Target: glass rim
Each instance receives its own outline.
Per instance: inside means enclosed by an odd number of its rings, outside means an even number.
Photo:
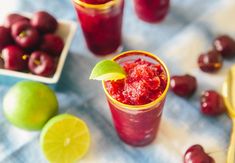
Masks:
[[[158,61],[165,70],[167,78],[167,83],[166,87],[160,97],[157,98],[153,101],[149,103],[142,105],[133,105],[125,104],[121,102],[118,101],[111,96],[108,92],[105,86],[105,82],[103,79],[102,82],[103,89],[106,95],[114,104],[118,104],[121,107],[131,110],[145,110],[150,108],[154,106],[164,99],[168,91],[170,83],[170,74],[168,69],[165,64],[160,58],[149,52],[140,50],[131,50],[122,53],[118,55],[113,58],[112,57],[112,61],[116,61],[115,60],[123,55],[130,53],[136,53],[145,54]]]
[[[92,4],[84,2],[80,0],[73,0],[75,3],[81,6],[86,8],[95,9],[104,10],[109,8],[119,3],[121,0],[112,0],[103,4]]]

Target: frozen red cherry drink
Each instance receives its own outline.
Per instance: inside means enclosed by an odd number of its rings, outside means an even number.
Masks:
[[[150,23],[154,23],[161,22],[166,16],[168,12],[170,3],[170,0],[134,0],[134,6],[137,16],[142,20]]]
[[[122,66],[126,73],[126,78],[121,80],[103,81],[103,87],[106,94],[109,106],[112,114],[114,125],[119,136],[122,140],[128,144],[135,146],[143,146],[148,144],[152,142],[157,134],[166,96],[169,86],[170,79],[168,71],[166,66],[159,58],[152,54],[147,52],[141,51],[127,51],[117,56],[112,60],[118,63]]]
[[[123,14],[124,0],[73,0],[77,14],[79,21],[80,19],[80,24],[88,47],[90,51],[96,55],[106,55],[114,53],[118,51],[121,47],[122,40],[121,36],[122,26],[122,20]]]

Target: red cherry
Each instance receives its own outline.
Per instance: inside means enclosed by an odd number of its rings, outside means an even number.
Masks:
[[[4,61],[4,68],[6,69],[18,71],[22,71],[27,69],[28,56],[26,55],[22,49],[17,46],[14,45],[10,45],[6,47],[2,50],[2,57]]]
[[[51,56],[44,52],[40,51],[36,51],[32,53],[29,59],[28,68],[29,66],[30,71],[34,74],[42,76],[51,76],[54,72],[56,67],[54,59]]]
[[[184,163],[215,163],[214,159],[211,157],[206,153],[205,152],[202,146],[197,144],[192,146],[185,152],[184,159]]]
[[[205,72],[215,72],[219,70],[222,66],[222,59],[221,54],[214,50],[210,51],[208,53],[204,53],[199,56],[198,60],[198,64],[201,70]]]
[[[171,89],[176,95],[184,97],[188,97],[192,95],[195,91],[197,87],[197,81],[195,77],[187,74],[186,75],[178,76],[173,76],[171,77],[171,81],[170,83]]]
[[[217,51],[221,53],[224,58],[228,58],[235,57],[235,40],[234,40],[230,37],[226,35],[222,35],[222,36],[217,37],[214,41],[213,43],[214,47]]]
[[[39,41],[39,35],[38,31],[29,24],[29,22],[25,21],[18,21],[12,25],[11,32],[14,39],[18,45],[25,49],[32,49],[36,47]]]
[[[57,30],[58,24],[58,23],[56,19],[51,15],[47,12],[43,11],[39,11],[37,12],[33,15],[33,16],[31,20],[31,25],[36,28],[42,33],[51,33],[55,32],[56,28]]]
[[[20,21],[25,20],[23,21],[28,21],[29,23],[29,18],[26,17],[19,14],[13,13],[11,14],[9,14],[6,18],[4,24],[5,27],[10,28],[11,28],[12,25],[17,22]]]
[[[43,36],[41,46],[40,44],[40,49],[43,51],[47,52],[48,54],[52,54],[54,56],[60,56],[61,53],[63,49],[64,45],[64,43],[62,39],[58,36],[54,34],[47,34]]]
[[[213,116],[215,116],[224,113],[226,109],[223,99],[221,95],[215,91],[211,90],[206,90],[208,91],[204,91],[201,96],[201,112],[206,115]]]

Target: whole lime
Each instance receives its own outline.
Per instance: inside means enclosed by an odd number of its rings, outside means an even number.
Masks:
[[[21,128],[28,130],[40,130],[49,119],[53,116],[57,114],[58,110],[58,102],[55,93],[47,86],[41,83],[32,81],[22,81],[13,86],[5,95],[3,101],[3,107],[4,113],[7,119],[14,125]]]

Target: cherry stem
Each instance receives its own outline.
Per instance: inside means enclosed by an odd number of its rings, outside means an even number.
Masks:
[[[0,53],[0,69],[4,68],[4,60],[2,56],[2,53]]]
[[[2,53],[0,53],[0,60],[3,60],[4,62],[4,59],[2,55]]]
[[[39,65],[42,63],[38,60],[34,60],[34,62],[33,60],[34,64]]]
[[[212,66],[216,68],[219,68],[223,65],[219,63],[210,63],[206,65],[211,66]],[[204,66],[204,64],[197,64],[200,66]]]
[[[29,55],[25,54],[22,56],[23,61],[24,60],[25,60],[29,58]]]
[[[26,36],[27,36],[27,32],[26,31],[22,31],[19,35],[20,38],[22,38]]]

